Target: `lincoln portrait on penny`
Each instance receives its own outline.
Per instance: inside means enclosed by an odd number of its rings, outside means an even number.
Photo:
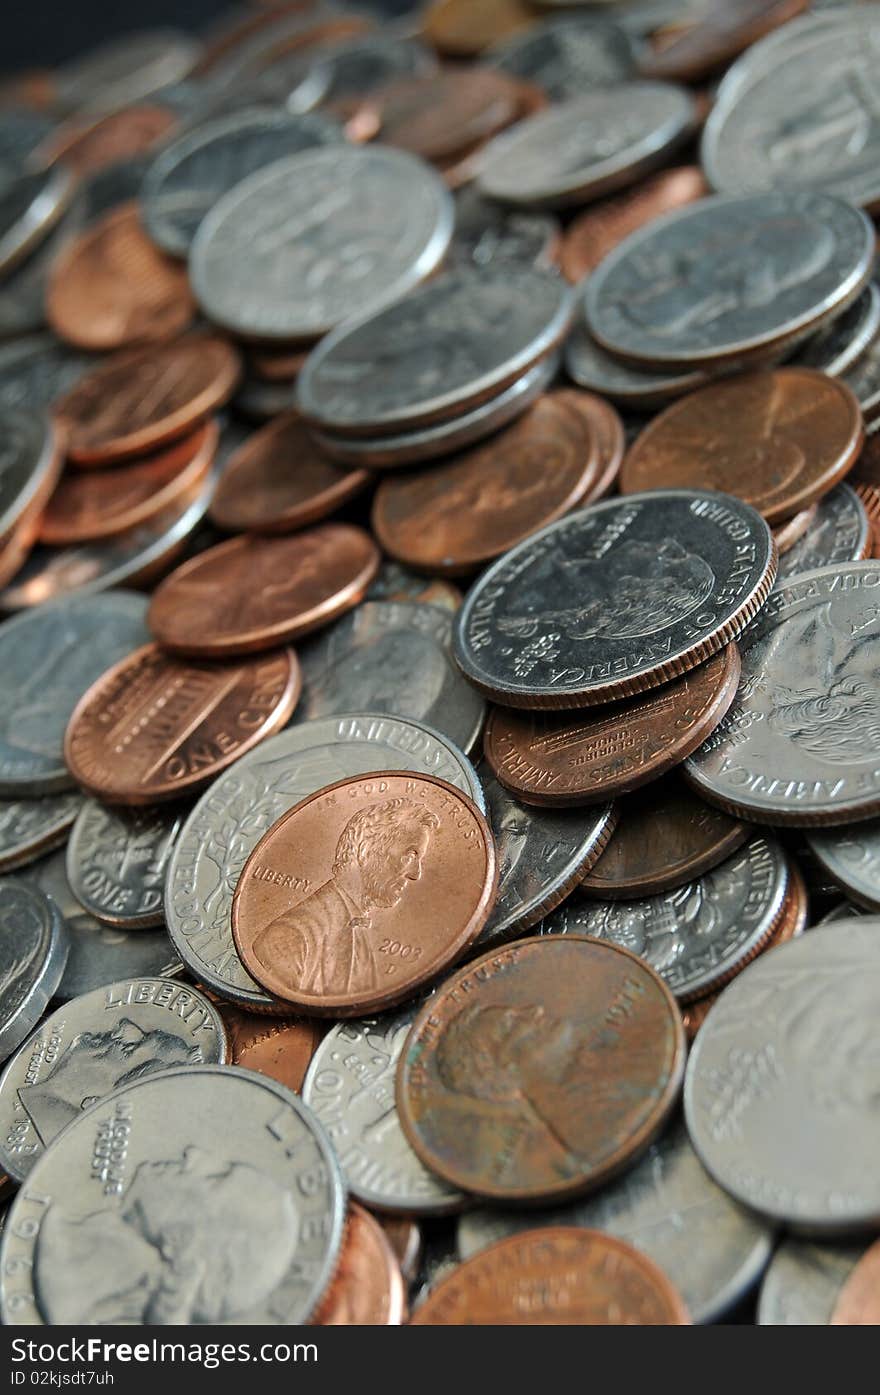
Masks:
[[[440,825],[437,816],[417,801],[404,798],[394,798],[362,808],[348,819],[337,841],[330,877],[309,896],[277,917],[256,936],[253,946],[254,957],[268,970],[295,984],[300,992],[317,995],[344,994],[378,984],[380,971],[377,952],[382,912],[396,907],[410,885],[419,880],[432,833]]]

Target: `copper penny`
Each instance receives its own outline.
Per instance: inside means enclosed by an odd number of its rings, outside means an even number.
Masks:
[[[521,1232],[495,1243],[458,1267],[437,1285],[410,1320],[415,1325],[687,1325],[690,1321],[685,1304],[670,1281],[647,1256],[613,1235],[579,1228],[559,1226]]]
[[[111,113],[93,122],[74,117],[59,126],[35,153],[34,158],[39,163],[50,164],[60,159],[80,176],[92,175],[118,162],[132,160],[146,153],[170,136],[179,123],[171,108],[165,106],[142,104]]]
[[[731,643],[720,653],[688,673],[644,694],[585,713],[560,713],[493,708],[484,733],[484,755],[501,783],[525,803],[557,807],[605,802],[655,780],[680,763],[708,737],[725,715],[736,693],[741,666],[737,644]]]
[[[835,1304],[829,1325],[880,1325],[880,1241],[876,1241],[867,1251],[860,1260],[842,1288]]]
[[[378,541],[389,554],[408,565],[432,573],[456,575],[471,572],[578,505],[594,482],[600,465],[598,444],[585,419],[570,410],[553,394],[547,394],[513,424],[487,442],[434,467],[384,478],[373,501],[372,526]]]
[[[257,844],[244,866],[233,898],[232,929],[238,953],[249,972],[274,996],[317,1015],[362,1016],[408,999],[456,960],[480,933],[495,900],[498,872],[494,841],[484,818],[470,799],[442,780],[417,774],[386,772],[339,781],[310,796],[276,822]]]
[[[248,1011],[218,1000],[219,1009],[227,1031],[231,1050],[231,1063],[266,1075],[298,1094],[313,1055],[324,1035],[324,1025],[316,1020],[274,1016]]]
[[[412,1282],[416,1277],[423,1247],[421,1230],[417,1222],[407,1217],[389,1216],[377,1217],[395,1254],[405,1280]]]
[[[525,0],[434,0],[423,19],[424,36],[442,53],[457,57],[471,56],[535,23],[535,12]]]
[[[762,37],[806,10],[810,0],[714,0],[709,6],[704,5],[692,24],[673,30],[667,37],[662,31],[656,36],[653,51],[647,48],[639,63],[640,71],[644,77],[692,81],[697,81],[714,73]]]
[[[78,347],[93,350],[119,349],[141,342],[170,338],[184,330],[193,318],[195,307],[185,266],[162,254],[142,228],[138,204],[131,202],[106,214],[64,249],[53,264],[46,292],[46,313],[51,327],[61,338]]]
[[[202,487],[211,467],[217,449],[219,430],[216,422],[209,422],[190,435],[137,462],[101,471],[79,471],[67,473],[56,489],[41,519],[39,534],[41,542],[52,545],[68,545],[117,535],[190,502]]]
[[[596,440],[599,456],[597,472],[580,503],[584,505],[594,502],[608,494],[616,482],[624,456],[626,443],[626,432],[620,415],[612,405],[599,395],[575,387],[556,390],[555,397],[582,418]]]
[[[495,69],[474,67],[444,70],[434,75],[397,81],[371,96],[371,102],[378,114],[380,140],[432,161],[440,162],[462,157],[523,115],[523,89],[516,80]]]
[[[365,489],[372,478],[369,471],[337,465],[325,457],[295,413],[285,413],[254,434],[230,457],[220,479],[209,512],[216,526],[228,531],[250,531],[267,534],[292,532],[323,519]]]
[[[240,375],[240,360],[228,343],[218,337],[196,335],[173,344],[149,347],[136,353],[119,354],[79,380],[54,406],[54,417],[66,434],[67,457],[74,463],[96,467],[145,453],[191,430],[230,398]]]
[[[379,568],[380,555],[370,536],[357,527],[339,524],[324,524],[309,531],[286,537],[239,536],[217,545],[181,565],[161,583],[151,599],[147,622],[155,638],[170,651],[201,657],[216,657],[259,652],[296,639],[324,626],[359,603]]]
[[[249,366],[258,377],[270,382],[290,382],[296,378],[308,356],[308,351],[289,351],[275,352],[265,349],[250,353],[248,360]]]
[[[724,861],[751,835],[749,826],[700,800],[676,776],[669,776],[649,788],[620,802],[618,823],[609,844],[581,884],[583,894],[602,900],[636,898],[656,894],[691,882]]]
[[[594,270],[604,258],[625,238],[657,217],[706,196],[709,189],[701,169],[696,166],[683,166],[660,172],[644,180],[633,189],[611,196],[594,203],[570,223],[564,237],[560,257],[562,272],[570,282],[576,283]]]
[[[773,530],[773,535],[780,557],[788,551],[802,538],[816,520],[818,513],[818,502],[800,511],[778,527]]]
[[[362,1207],[351,1202],[340,1258],[329,1288],[313,1320],[316,1325],[357,1325],[388,1326],[399,1325],[405,1321],[407,1308],[405,1287],[399,1263],[388,1238],[379,1222]]]
[[[112,667],[88,689],[73,711],[65,734],[64,758],[76,783],[107,803],[143,805],[181,797],[202,788],[239,757],[283,726],[295,707],[300,687],[299,665],[292,651],[285,650],[263,657],[226,664],[189,662],[168,656],[155,645],[145,645]]]
[[[426,1166],[462,1190],[504,1202],[534,1202],[574,1196],[593,1189],[633,1163],[659,1131],[679,1095],[686,1055],[681,1015],[670,990],[646,963],[617,945],[583,936],[530,937],[484,955],[445,981],[417,1016],[399,1061],[396,1088],[398,1114],[407,1138]]]
[[[747,374],[711,384],[676,401],[643,430],[626,454],[618,481],[622,495],[678,486],[714,489],[734,496],[753,506],[771,525],[786,520],[824,495],[848,473],[861,449],[864,437],[861,409],[853,393],[843,383],[813,369],[787,368]]]

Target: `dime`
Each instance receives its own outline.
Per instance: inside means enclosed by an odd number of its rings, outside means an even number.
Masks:
[[[119,592],[107,596],[69,599],[42,606],[32,614],[5,621],[0,626],[0,669],[3,698],[3,729],[0,735],[0,794],[26,798],[68,789],[73,783],[62,756],[63,733],[76,703],[97,677],[148,637],[145,624],[146,601],[135,594]]]
[[[85,911],[102,921],[132,929],[164,924],[162,891],[166,868],[176,838],[183,824],[183,814],[175,810],[131,810],[107,807],[94,800],[86,800],[79,811],[67,846],[66,863],[70,887]]]
[[[595,1188],[632,1163],[656,1136],[679,1095],[684,1061],[684,1039],[680,1015],[670,992],[650,967],[621,947],[581,937],[534,937],[490,952],[450,977],[423,1007],[413,1027],[397,1072],[397,1108],[406,1136],[426,1165],[461,1188],[499,1201],[535,1201],[576,1195]]]
[[[866,423],[874,423],[880,413],[880,335],[876,335],[855,364],[843,374],[843,380],[856,396],[859,401]]]
[[[472,748],[482,728],[486,703],[463,678],[451,658],[451,640],[454,617],[448,610],[418,602],[387,602],[366,602],[300,650],[304,688],[295,721],[300,722],[352,711],[361,702],[368,711],[428,723],[466,752]]]
[[[48,172],[25,173],[7,182],[0,183],[0,275],[5,276],[33,250],[61,217],[72,198],[75,182],[71,173],[60,167]]]
[[[163,150],[152,165],[144,181],[141,195],[145,227],[157,245],[171,255],[186,258],[200,223],[222,196],[252,173],[280,159],[315,147],[342,142],[343,132],[339,124],[317,113],[295,115],[283,110],[254,110],[216,117],[187,131]]]
[[[75,792],[68,792],[31,799],[0,800],[0,870],[6,871],[26,865],[66,841],[67,834],[82,805],[82,796]]]
[[[386,772],[343,780],[313,794],[280,818],[259,841],[241,871],[232,902],[232,930],[236,948],[246,968],[273,996],[317,1015],[359,1016],[400,1003],[447,968],[471,945],[485,924],[495,899],[498,871],[493,838],[485,819],[474,803],[453,786],[429,776]]]
[[[635,367],[614,358],[604,350],[590,334],[585,324],[577,323],[566,344],[564,357],[566,373],[575,383],[608,397],[620,404],[643,410],[663,407],[669,400],[702,386],[708,381],[706,375],[699,372],[648,371],[647,366]]]
[[[240,1006],[264,1012],[281,1009],[248,974],[235,951],[231,930],[232,895],[245,862],[262,835],[288,810],[308,796],[343,777],[363,774],[376,769],[428,772],[464,790],[481,808],[483,796],[473,767],[439,733],[418,722],[371,714],[349,714],[306,722],[268,740],[225,773],[204,794],[185,823],[170,858],[165,891],[165,914],[173,942],[197,980]]]
[[[223,1063],[228,1045],[219,1011],[199,992],[173,979],[130,978],[81,996],[49,1015],[7,1064],[0,1079],[0,1164],[18,1183],[24,1180],[61,1130],[87,1109],[113,1092],[149,1074],[173,1067]]]
[[[189,272],[196,298],[211,319],[240,335],[268,340],[314,338],[350,316],[371,314],[415,287],[439,265],[449,243],[453,219],[452,203],[438,176],[405,152],[378,147],[349,149],[342,145],[289,157],[249,176],[223,195],[200,224],[191,249]]]
[[[847,563],[864,559],[869,553],[871,539],[868,519],[863,503],[848,483],[842,483],[818,502],[816,515],[802,538],[798,541],[780,558],[775,587],[781,589],[798,574],[834,563]]]
[[[334,1024],[314,1054],[302,1088],[303,1099],[321,1121],[337,1153],[350,1192],[366,1205],[391,1214],[442,1215],[458,1210],[466,1201],[461,1192],[425,1167],[408,1142],[400,1126],[395,1100],[395,1078],[398,1063],[420,1002],[379,1017]]]
[[[870,1052],[880,994],[880,944],[877,920],[865,918],[810,931],[760,958],[729,985],[710,1013],[693,1046],[687,1068],[685,1105],[689,1134],[704,1164],[726,1191],[758,1213],[819,1233],[876,1228],[880,1204],[877,1181],[865,1163],[879,1139],[875,1112],[865,1106],[877,1085]]]
[[[523,92],[520,83],[503,73],[486,67],[443,69],[435,75],[396,82],[374,95],[373,104],[381,140],[427,160],[439,163],[464,156],[521,116]]]
[[[525,266],[501,265],[448,273],[388,309],[329,334],[310,355],[297,382],[297,402],[305,418],[339,435],[391,433],[457,415],[505,388],[553,349],[568,329],[572,297],[559,279]]]
[[[184,79],[200,55],[197,40],[179,30],[168,28],[154,28],[111,39],[69,62],[53,74],[53,84],[57,101],[62,108],[98,111],[126,107],[166,85]]]
[[[787,1237],[775,1252],[765,1275],[760,1291],[757,1320],[760,1325],[829,1325],[841,1289],[866,1250],[863,1244],[847,1246],[815,1243]]]
[[[401,561],[424,571],[455,575],[472,571],[578,505],[595,481],[600,462],[597,441],[587,429],[586,419],[569,412],[563,401],[551,394],[544,396],[513,425],[484,445],[432,469],[391,478],[382,482],[374,500],[371,518],[373,530],[382,548]]]
[[[382,1227],[376,1219],[356,1204],[350,1204],[341,1255],[329,1287],[313,1320],[316,1325],[349,1325],[392,1326],[399,1325],[405,1320],[407,1308],[405,1286],[397,1258]]]
[[[854,1270],[846,1279],[836,1301],[830,1321],[830,1325],[878,1325],[880,1321],[880,1303],[878,1299],[878,1281],[880,1277],[880,1245],[874,1243],[859,1260]]]
[[[872,562],[828,566],[793,577],[783,588],[776,590],[741,642],[742,674],[739,690],[729,711],[710,738],[687,760],[684,773],[699,793],[725,810],[770,824],[831,825],[868,818],[880,808],[880,771],[875,772],[875,696],[880,612],[873,598],[880,576]]]
[[[13,1053],[39,1022],[62,977],[69,947],[61,915],[52,902],[35,888],[16,878],[0,878],[0,922],[3,932],[0,942],[0,1060],[4,1060]]]
[[[239,376],[239,361],[234,351],[223,339],[194,335],[171,345],[160,345],[111,358],[76,383],[55,403],[55,417],[65,432],[68,455],[74,463],[92,466],[111,464],[132,455],[142,454],[193,429],[228,399]]]
[[[26,411],[19,408],[0,409],[0,539],[5,543],[19,526],[30,523],[34,516],[41,512],[57,483],[61,467],[61,451],[58,437],[45,415],[33,407]]]
[[[669,775],[635,797],[627,797],[619,807],[620,819],[605,850],[579,885],[583,894],[598,900],[630,900],[672,890],[692,882],[728,859],[749,837],[749,827],[700,800],[677,777]]]
[[[359,602],[379,567],[380,555],[370,536],[351,525],[325,524],[292,537],[239,537],[214,546],[177,568],[157,589],[149,605],[148,624],[161,645],[174,652],[199,657],[228,657],[271,649],[323,627]]]
[[[482,0],[478,6],[471,0],[432,0],[424,19],[425,35],[439,52],[455,57],[465,57],[474,55],[511,34],[528,27],[534,22],[534,14],[529,5],[520,0]]]
[[[72,712],[64,739],[64,756],[72,777],[88,792],[109,803],[144,805],[181,797],[204,786],[229,765],[283,725],[295,706],[300,682],[297,661],[291,649],[226,663],[208,663],[171,657],[149,643],[108,669],[83,695]]]
[[[594,1196],[550,1210],[534,1211],[477,1210],[466,1213],[458,1221],[457,1244],[460,1257],[465,1262],[498,1240],[537,1227],[575,1226],[614,1235],[647,1256],[665,1273],[680,1293],[695,1324],[716,1321],[754,1286],[769,1260],[773,1242],[772,1229],[732,1201],[705,1171],[690,1143],[683,1122],[676,1120],[651,1146],[632,1170]]]
[[[471,185],[460,192],[455,201],[455,227],[446,262],[452,269],[472,265],[479,267],[501,262],[521,263],[549,270],[555,263],[560,231],[558,221],[549,213],[516,211],[482,198]]]
[[[508,1237],[476,1255],[443,1280],[410,1319],[413,1325],[458,1325],[462,1324],[521,1325],[525,1322],[535,1325],[687,1325],[690,1321],[686,1306],[668,1278],[642,1253],[608,1234],[566,1227],[553,1227]]]
[[[651,77],[673,78],[690,82],[705,78],[768,33],[785,24],[808,7],[808,0],[716,0],[707,7],[703,6],[693,24],[687,24],[660,46],[649,50],[640,57],[639,70]]]
[[[295,413],[286,413],[252,435],[228,460],[209,508],[212,521],[223,530],[265,533],[289,533],[321,520],[366,489],[371,477],[365,470],[340,468],[325,457],[317,448]]]
[[[865,435],[857,397],[842,383],[812,369],[786,368],[723,380],[691,393],[669,407],[640,433],[624,460],[618,482],[622,495],[656,488],[709,488],[740,498],[760,512],[770,524],[778,524],[813,503],[843,479],[859,455]]]
[[[342,1240],[345,1198],[341,1174],[320,1126],[291,1092],[261,1076],[226,1065],[177,1067],[117,1091],[71,1124],[33,1169],[29,1186],[20,1192],[3,1239],[2,1309],[4,1320],[27,1325],[101,1322],[152,1323],[158,1315],[169,1324],[297,1324],[307,1322],[333,1273]],[[124,1142],[125,1170],[115,1156]]]
[[[302,1093],[303,1082],[310,1062],[324,1035],[324,1025],[315,1020],[273,1017],[263,1013],[249,1012],[218,999],[218,1007],[229,1041],[231,1063],[265,1075],[297,1093]]]
[[[561,102],[571,97],[579,97],[588,87],[614,84],[628,77],[633,71],[633,53],[630,41],[620,28],[591,16],[573,16],[547,20],[507,39],[492,48],[486,56],[491,64],[515,77],[534,83],[543,89],[554,102]]]
[[[835,377],[844,374],[865,354],[880,331],[880,288],[873,280],[867,288],[843,313],[805,341],[791,360],[792,364],[817,370]]]
[[[828,829],[807,830],[806,837],[809,848],[822,867],[845,892],[849,898],[860,906],[871,911],[880,912],[880,823],[872,821],[857,826]]]
[[[595,803],[625,794],[660,777],[694,751],[716,727],[734,699],[741,671],[737,646],[732,644],[696,669],[659,688],[587,715],[527,712],[496,708],[490,713],[484,737],[485,757],[502,784],[526,803],[560,807]]]
[[[778,192],[705,199],[655,220],[629,237],[607,256],[586,285],[584,302],[589,329],[603,347],[627,360],[656,367],[708,367],[766,357],[841,311],[869,280],[874,254],[874,233],[863,213],[842,201],[817,192]],[[753,290],[757,277],[762,282],[760,297]]]
[[[595,270],[603,259],[627,236],[664,213],[691,203],[704,197],[709,190],[700,167],[689,165],[662,171],[641,182],[634,188],[599,201],[567,225],[560,257],[561,270],[570,282],[576,283]]]

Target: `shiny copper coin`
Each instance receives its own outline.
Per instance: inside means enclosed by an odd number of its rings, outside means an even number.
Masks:
[[[876,1241],[867,1251],[859,1261],[840,1291],[830,1319],[830,1325],[880,1325],[880,1241]]]
[[[424,35],[439,52],[455,57],[466,57],[478,54],[490,46],[535,23],[535,12],[525,0],[434,0],[424,17],[423,24]]]
[[[397,1257],[381,1225],[369,1212],[352,1201],[349,1210],[341,1254],[331,1284],[313,1320],[316,1325],[362,1325],[385,1326],[399,1325],[405,1321],[407,1308],[405,1286]]]
[[[202,788],[237,759],[284,725],[296,705],[301,681],[296,655],[286,649],[267,656],[226,664],[189,662],[168,656],[155,645],[145,645],[112,667],[86,692],[72,713],[65,736],[64,756],[75,782],[104,802],[143,805],[178,798]]]
[[[624,424],[617,410],[601,396],[578,388],[564,388],[556,391],[555,398],[580,416],[598,444],[599,460],[596,475],[580,503],[584,505],[594,502],[609,493],[616,482],[625,453],[626,439]]]
[[[773,536],[780,556],[790,550],[805,534],[813,524],[818,514],[818,502],[800,511],[785,522],[773,530]]]
[[[366,488],[372,477],[367,470],[339,466],[326,458],[295,413],[285,413],[254,434],[229,459],[217,487],[209,513],[214,524],[227,531],[249,531],[268,534],[292,532],[323,519]]]
[[[409,566],[432,573],[465,574],[501,555],[517,543],[578,505],[595,481],[600,465],[598,444],[585,419],[571,411],[553,394],[546,395],[509,427],[486,442],[434,467],[388,477],[381,482],[373,503],[372,526],[380,545],[391,555]]]
[[[363,1016],[405,1000],[455,961],[482,930],[495,898],[498,870],[493,838],[483,815],[467,797],[440,779],[390,771],[340,781],[307,798],[276,822],[254,849],[242,870],[233,900],[232,927],[236,946],[246,968],[272,995],[316,1015]]]
[[[459,1266],[435,1288],[411,1317],[411,1325],[687,1325],[690,1321],[684,1302],[667,1277],[647,1256],[613,1235],[562,1225],[522,1232],[497,1242]]]
[[[93,350],[119,349],[141,342],[170,338],[184,330],[193,318],[195,307],[185,266],[160,252],[142,227],[138,204],[130,203],[111,211],[79,236],[55,259],[47,288],[46,310],[50,326],[61,338],[78,347]]]
[[[299,638],[329,623],[361,600],[379,567],[380,553],[365,531],[349,525],[325,524],[304,533],[279,538],[240,536],[211,548],[177,568],[155,591],[148,612],[148,625],[155,638],[168,650],[200,657],[218,657],[262,651]]]
[[[629,899],[657,894],[695,880],[725,860],[751,835],[749,826],[704,802],[674,776],[668,776],[653,786],[623,800],[619,807],[619,821],[607,847],[580,885],[581,892],[597,899]]]
[[[249,364],[256,376],[270,382],[290,382],[296,378],[308,356],[308,351],[288,352],[290,351],[274,352],[268,349],[251,353],[248,359]]]
[[[853,393],[841,382],[813,369],[787,368],[747,374],[713,383],[678,400],[652,420],[628,450],[618,481],[622,495],[675,486],[715,489],[734,496],[753,506],[771,525],[786,520],[824,495],[849,472],[861,449],[864,437],[861,409]]]
[[[73,118],[59,126],[35,153],[34,158],[38,163],[50,164],[60,159],[80,176],[92,175],[118,162],[132,160],[148,152],[170,136],[178,126],[178,119],[167,106],[140,104],[106,115],[95,121]]]
[[[686,1049],[680,1013],[670,990],[647,964],[620,946],[579,935],[532,937],[489,952],[446,980],[417,1016],[399,1061],[396,1088],[398,1114],[407,1138],[425,1165],[460,1189],[504,1202],[535,1202],[573,1196],[595,1188],[631,1164],[658,1133],[680,1093]]]
[[[560,713],[493,708],[484,733],[484,755],[500,782],[525,803],[557,807],[605,802],[655,780],[681,762],[708,737],[725,715],[736,693],[741,667],[737,644],[731,643],[720,653],[684,675],[646,693],[590,712]]]
[[[240,375],[240,360],[228,343],[218,337],[194,335],[176,343],[150,347],[135,353],[119,354],[85,376],[54,405],[54,417],[65,433],[68,458],[75,463],[96,467],[145,453],[191,430],[229,399]]]
[[[654,48],[645,50],[638,64],[644,77],[686,81],[697,81],[714,73],[762,37],[808,9],[809,0],[714,0],[699,10],[693,23],[664,35],[662,29],[655,39]]]
[[[231,1047],[231,1063],[265,1075],[297,1093],[301,1088],[308,1066],[325,1032],[324,1025],[316,1020],[274,1016],[248,1011],[218,1000],[218,1004]]]
[[[191,501],[202,487],[212,465],[219,438],[217,423],[211,422],[199,427],[196,432],[134,463],[104,470],[68,472],[57,487],[41,519],[39,531],[40,541],[51,545],[68,545],[118,535]]]
[[[594,203],[570,223],[564,237],[560,257],[562,272],[570,282],[576,283],[595,269],[604,258],[625,238],[657,217],[706,196],[709,189],[701,169],[696,166],[683,166],[660,172],[644,180],[633,189],[613,195]]]
[[[407,1217],[388,1216],[377,1217],[394,1252],[400,1266],[404,1279],[409,1282],[415,1280],[423,1247],[421,1230],[417,1222]]]
[[[473,67],[444,70],[434,75],[398,81],[371,96],[371,102],[378,114],[380,139],[428,160],[440,162],[462,157],[525,114],[523,88],[515,79],[495,69]]]

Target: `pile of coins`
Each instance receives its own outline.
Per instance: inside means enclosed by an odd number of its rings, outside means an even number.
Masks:
[[[876,1025],[880,977],[880,568],[880,291],[872,278],[880,188],[869,66],[880,43],[880,8],[793,0],[445,1],[383,23],[381,4],[279,3],[234,15],[201,40],[166,29],[130,34],[58,70],[11,75],[0,86],[0,684],[0,1160],[8,1203],[0,1260],[0,1306],[5,1323],[543,1324],[874,1323],[880,1319]]]

